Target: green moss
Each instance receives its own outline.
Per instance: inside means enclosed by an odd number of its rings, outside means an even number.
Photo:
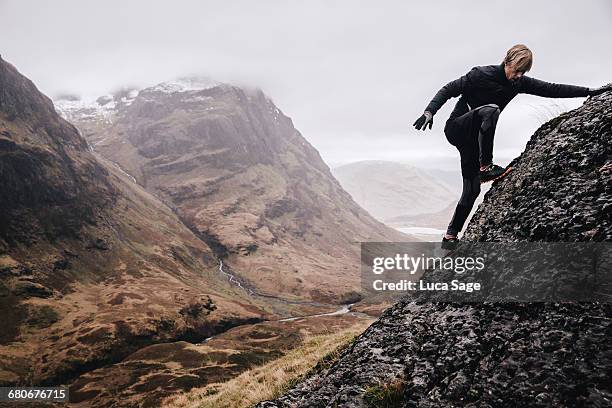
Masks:
[[[366,388],[363,397],[368,407],[377,408],[390,408],[401,407],[404,399],[405,382],[401,379],[396,379],[389,383],[378,384]]]

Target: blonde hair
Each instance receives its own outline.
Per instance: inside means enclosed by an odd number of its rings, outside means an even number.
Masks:
[[[522,44],[517,44],[510,48],[507,52],[503,62],[506,65],[510,64],[514,64],[517,70],[525,72],[531,69],[533,59],[533,55],[530,49],[526,46]]]

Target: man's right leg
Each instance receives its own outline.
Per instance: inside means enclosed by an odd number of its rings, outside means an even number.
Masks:
[[[466,177],[465,175],[462,175],[463,183],[463,191],[447,230],[446,235],[448,237],[452,236],[457,237],[458,233],[462,230],[466,220],[470,213],[477,198],[480,193],[480,177],[478,173],[475,175]]]

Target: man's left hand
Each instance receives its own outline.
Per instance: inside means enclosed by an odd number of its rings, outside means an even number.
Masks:
[[[431,129],[433,124],[433,114],[428,111],[425,111],[423,115],[417,119],[413,125],[417,130],[425,130],[429,125],[429,129]]]

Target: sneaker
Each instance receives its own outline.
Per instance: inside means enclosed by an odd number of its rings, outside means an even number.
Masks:
[[[495,180],[502,177],[509,172],[509,169],[499,166],[495,164],[489,164],[485,170],[480,170],[480,183],[484,183]]]
[[[459,238],[456,237],[446,238],[446,236],[443,236],[441,246],[442,249],[447,249],[451,250],[454,249],[459,241]]]

